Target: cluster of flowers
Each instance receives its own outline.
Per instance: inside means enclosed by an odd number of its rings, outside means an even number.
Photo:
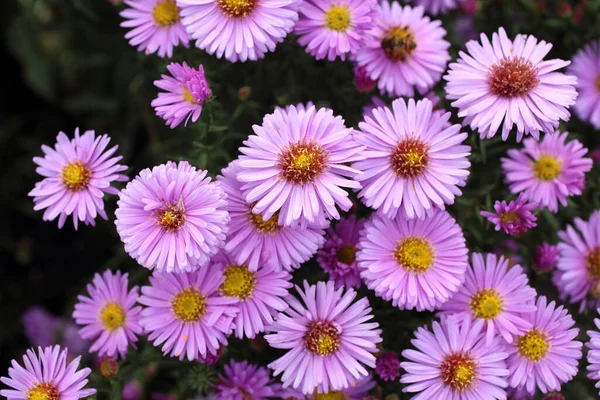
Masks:
[[[269,365],[278,383],[266,368],[232,360],[215,388],[216,398],[263,397],[302,398],[336,393],[359,399],[374,386],[369,367],[385,379],[397,379],[400,367],[393,355],[377,352],[382,333],[366,298],[358,298],[355,288],[363,284],[400,310],[438,310],[439,321],[415,331],[414,349],[403,350],[401,383],[419,399],[505,399],[507,389],[528,394],[558,390],[575,375],[582,353],[573,318],[560,306],[535,293],[522,267],[490,254],[473,254],[471,266],[461,227],[444,208],[454,203],[469,175],[467,134],[428,98],[394,100],[391,106],[373,107],[355,131],[330,109],[299,104],[273,110],[242,145],[239,158],[223,169],[215,181],[185,161],[165,163],[143,171],[120,192],[111,184],[128,180],[108,138],[89,131],[70,139],[61,131],[55,149],[43,145],[45,157],[34,159],[43,178],[31,192],[37,210],[45,209],[43,219],[94,225],[97,214],[105,219],[103,194],[119,194],[115,225],[128,254],[153,273],[148,285],[129,289],[127,274],[107,272],[95,276],[86,296],[80,296],[73,315],[81,337],[93,341],[90,350],[104,356],[123,358],[142,334],[166,355],[193,360],[216,356],[233,332],[237,338],[253,338],[264,331],[269,346],[287,351]],[[294,28],[302,45],[317,58],[349,57],[356,63],[357,81],[392,96],[424,94],[440,81],[450,58],[441,23],[424,16],[424,7],[399,6],[398,2],[307,0],[299,7],[299,0],[126,0],[127,39],[144,51],[170,57],[174,45],[195,39],[197,47],[233,62],[260,59]],[[552,45],[523,34],[510,41],[502,28],[490,38],[470,42],[445,76],[447,97],[467,124],[485,140],[501,130],[504,141],[515,127],[523,148],[512,150],[501,160],[506,182],[518,199],[481,213],[509,234],[521,234],[536,225],[535,208],[556,212],[568,197],[581,194],[592,161],[581,143],[556,130],[572,105],[583,120],[600,125],[599,48],[593,44],[575,56],[572,71],[578,78],[558,72],[570,62],[544,59]],[[541,244],[535,256],[539,270],[556,267],[553,279],[564,301],[580,303],[582,308],[600,306],[600,210],[561,233],[559,246]],[[27,352],[24,367],[14,362],[0,394],[13,398],[78,398],[94,393],[84,388],[89,369],[76,370],[79,358],[66,365],[66,352],[57,346]],[[202,68],[173,62],[156,86],[163,90],[151,104],[172,129],[188,118],[196,122],[211,92]],[[296,287],[297,297],[290,293],[292,272],[315,255],[331,281]],[[600,332],[590,332],[590,378],[600,379]],[[354,205],[345,189],[352,189],[373,214],[366,220],[347,214]],[[456,2],[422,0],[434,13],[457,6]]]

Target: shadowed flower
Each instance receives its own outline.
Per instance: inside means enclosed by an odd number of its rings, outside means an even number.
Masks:
[[[386,381],[396,381],[400,374],[400,362],[398,356],[395,352],[383,352],[378,355],[376,361],[375,372],[382,380]]]
[[[587,45],[573,56],[572,62],[567,71],[578,79],[576,86],[579,95],[575,104],[574,110],[578,118],[593,125],[597,130],[600,129],[600,41],[596,41]]]
[[[587,359],[588,365],[587,367],[588,375],[587,375],[589,379],[595,382],[595,386],[597,389],[600,388],[600,325],[600,319],[596,318],[595,317],[594,322],[597,330],[588,330],[587,333],[590,338],[590,341],[586,343],[586,347],[589,349],[587,353]]]
[[[548,243],[543,243],[536,246],[533,265],[535,269],[539,272],[548,272],[555,268],[558,261],[559,253],[558,246],[552,245]]]
[[[354,67],[354,82],[355,86],[359,92],[364,93],[368,93],[372,91],[376,86],[377,82],[369,78],[364,67],[360,67],[356,64]]]
[[[30,342],[35,347],[39,346],[42,347],[50,346],[57,342],[57,336],[61,327],[61,323],[60,319],[49,312],[45,308],[38,306],[33,306],[26,309],[23,313],[22,318],[25,334]]]
[[[412,0],[415,4],[415,5],[424,7],[426,12],[431,15],[445,14],[450,10],[457,8],[458,4],[462,0]]]
[[[266,368],[248,363],[247,361],[238,362],[231,360],[228,364],[224,366],[224,373],[219,375],[218,381],[213,386],[215,393],[212,400],[245,400],[249,399],[256,400],[263,400],[274,397],[279,386],[270,376],[270,371]]]
[[[496,201],[494,205],[495,212],[481,211],[480,214],[494,224],[496,231],[502,230],[509,235],[519,235],[525,233],[530,229],[537,226],[537,216],[531,211],[536,208],[536,204],[528,203],[522,193],[517,199],[510,201],[507,205],[506,201]]]

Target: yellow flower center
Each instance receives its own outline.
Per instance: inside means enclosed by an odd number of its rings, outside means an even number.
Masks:
[[[515,342],[518,349],[518,354],[530,361],[536,363],[545,357],[551,345],[547,341],[547,334],[539,329],[533,329],[523,336],[520,336],[516,338]]]
[[[325,170],[328,153],[320,146],[312,142],[300,142],[290,145],[279,157],[279,165],[283,178],[290,182],[301,185],[312,182]]]
[[[347,6],[343,5],[344,6],[335,6],[330,9],[326,14],[326,27],[333,31],[342,32],[346,31],[350,24],[350,12]]]
[[[340,342],[339,333],[336,327],[331,322],[317,322],[312,324],[304,338],[305,347],[311,352],[320,356],[326,356],[335,352],[339,348]]]
[[[393,253],[393,257],[400,265],[402,267],[409,271],[416,273],[420,273],[429,269],[433,264],[435,257],[434,251],[430,243],[427,239],[414,236],[408,236],[399,241]]]
[[[349,243],[342,246],[337,250],[336,255],[337,260],[342,263],[348,265],[352,265],[356,259],[356,255],[357,249],[355,245]]]
[[[503,302],[497,292],[491,289],[485,289],[481,290],[471,297],[470,304],[471,309],[477,318],[482,318],[487,320],[496,318],[503,309]]]
[[[452,353],[444,358],[440,368],[441,370],[441,376],[444,383],[455,391],[462,392],[470,388],[477,375],[477,365],[469,353]]]
[[[26,391],[25,395],[28,400],[60,400],[60,394],[55,386],[49,383],[37,383],[36,385]]]
[[[398,144],[392,153],[390,158],[393,171],[400,177],[407,179],[412,179],[422,174],[428,164],[428,148],[424,143],[417,139],[405,139],[398,143]]]
[[[175,24],[179,21],[180,17],[180,9],[176,4],[174,0],[164,0],[156,5],[153,11],[153,19],[155,24],[160,27],[165,28],[169,27]]]
[[[514,222],[519,218],[519,214],[517,212],[513,211],[509,212],[500,214],[500,218],[502,222]]]
[[[246,16],[252,13],[256,6],[259,0],[217,0],[217,4],[221,9],[224,13],[233,18],[241,18]]]
[[[275,212],[269,219],[265,221],[260,213],[256,214],[252,213],[252,209],[256,203],[250,205],[248,213],[251,222],[256,230],[261,233],[266,234],[271,234],[282,229],[282,227],[278,223],[279,211]]]
[[[222,285],[221,291],[223,292],[225,296],[232,297],[237,297],[243,300],[252,296],[256,283],[256,278],[254,277],[254,273],[249,271],[246,265],[239,266],[237,265],[231,265],[226,267],[224,272],[225,280]]]
[[[334,392],[322,393],[314,393],[312,397],[313,400],[347,400],[349,399],[343,392],[339,391],[332,391]]]
[[[126,316],[125,312],[123,308],[119,303],[115,302],[111,302],[106,304],[103,308],[100,313],[100,318],[106,330],[110,332],[114,331],[116,329],[121,327],[125,324]]]
[[[92,175],[91,170],[85,165],[79,162],[73,162],[68,165],[64,167],[61,173],[62,180],[64,185],[69,189],[73,191],[79,191],[87,187]]]
[[[585,262],[589,277],[590,280],[600,280],[600,246],[593,248],[593,250],[589,251],[585,258]]]
[[[389,29],[384,38],[382,39],[381,44],[382,48],[389,59],[399,62],[403,62],[410,58],[417,46],[413,30],[409,26],[403,27],[396,27]]]
[[[545,181],[551,181],[558,177],[561,171],[562,162],[557,161],[555,157],[543,155],[540,159],[533,163],[533,168],[535,176],[540,180]]]
[[[189,287],[184,289],[176,294],[172,303],[172,311],[179,320],[181,321],[190,323],[198,321],[206,312],[206,297],[201,295],[197,288]]]
[[[182,200],[176,205],[168,205],[165,209],[161,210],[157,213],[157,223],[164,231],[169,232],[175,232],[181,229],[185,224],[186,217],[184,208]]]
[[[190,91],[187,87],[184,87],[184,93],[183,97],[186,102],[196,105],[198,104],[196,100],[193,96]]]

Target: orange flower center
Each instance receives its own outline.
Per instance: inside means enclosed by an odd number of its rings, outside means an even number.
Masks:
[[[491,92],[501,97],[510,98],[524,95],[534,88],[539,84],[539,80],[537,76],[537,68],[534,68],[531,62],[521,57],[510,57],[499,61],[491,67],[488,73],[488,82]]]
[[[403,62],[410,58],[417,46],[413,30],[409,26],[403,27],[396,27],[389,29],[385,37],[382,39],[381,44],[386,56],[393,61]]]
[[[422,174],[428,164],[428,148],[424,143],[417,139],[403,139],[397,146],[392,153],[390,158],[392,168],[397,175],[406,179],[412,179]]]

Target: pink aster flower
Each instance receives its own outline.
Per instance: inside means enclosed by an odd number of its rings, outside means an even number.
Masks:
[[[596,318],[595,317],[594,322],[597,330],[588,330],[587,333],[590,338],[590,341],[586,343],[586,347],[589,349],[587,353],[587,360],[588,364],[587,368],[588,374],[588,378],[595,382],[595,387],[600,389],[600,323],[600,319]]]
[[[332,110],[325,108],[317,109],[313,106],[302,109],[290,105],[287,110],[275,109],[274,113],[264,116],[263,125],[253,127],[255,133],[246,140],[240,150],[244,155],[240,156],[240,171],[236,177],[244,184],[242,188],[247,203],[256,203],[251,211],[256,214],[262,213],[263,221],[267,221],[279,211],[278,224],[286,226],[298,225],[305,226],[310,223],[320,223],[326,218],[340,219],[336,204],[344,211],[349,210],[353,204],[344,188],[360,189],[360,184],[348,178],[360,172],[345,164],[363,159],[361,155],[363,148],[354,141],[352,129],[345,126],[342,117],[334,116]]]
[[[429,17],[425,17],[423,7],[401,6],[396,0],[390,4],[387,0],[382,0],[377,10],[377,16],[373,25],[355,56],[358,66],[365,68],[369,77],[378,82],[378,86],[382,94],[387,94],[392,97],[406,96],[413,97],[416,87],[420,93],[424,93],[433,87],[440,79],[450,58],[448,50],[450,44],[444,38],[446,32],[441,26],[441,21],[437,20],[431,21]]]
[[[299,10],[299,19],[294,28],[295,33],[299,35],[298,43],[306,47],[306,51],[318,60],[326,58],[330,61],[334,61],[338,57],[345,61],[347,55],[355,53],[360,47],[367,32],[371,28],[375,16],[376,0],[305,0]]]
[[[541,208],[548,207],[551,212],[558,212],[558,201],[565,207],[567,203],[567,196],[580,195],[585,185],[584,177],[586,172],[591,171],[593,164],[592,159],[583,156],[589,151],[577,139],[566,143],[568,132],[558,133],[546,134],[541,142],[531,139],[524,140],[523,149],[510,149],[507,153],[508,157],[501,159],[506,182],[509,184],[511,192],[516,193],[523,192],[525,198]]]
[[[568,69],[568,73],[574,75],[577,79],[576,87],[579,95],[573,109],[580,120],[591,123],[596,129],[600,129],[600,41],[596,41],[587,45],[573,56],[572,63]]]
[[[217,355],[220,345],[227,346],[227,338],[232,332],[234,318],[238,311],[238,299],[221,295],[219,290],[225,279],[220,265],[211,264],[194,272],[174,274],[155,273],[150,278],[150,286],[143,286],[138,302],[147,307],[142,310],[140,322],[145,331],[149,334],[148,339],[157,347],[162,345],[163,354],[178,357],[182,360],[186,357],[190,361],[204,357],[208,354]]]
[[[204,70],[201,64],[197,70],[190,67],[184,62],[182,64],[176,63],[172,63],[167,66],[167,69],[172,76],[165,74],[161,75],[161,80],[154,81],[155,86],[166,91],[159,93],[157,98],[153,100],[151,104],[155,109],[157,116],[164,119],[167,125],[172,129],[185,120],[184,126],[191,119],[193,123],[197,121],[202,111],[202,107],[205,101],[211,96],[211,92],[204,74]]]
[[[77,371],[81,356],[77,357],[67,365],[67,349],[61,350],[60,346],[44,347],[38,347],[37,355],[33,349],[28,350],[23,357],[24,367],[18,364],[16,360],[12,360],[11,365],[8,370],[9,377],[1,377],[0,381],[11,388],[0,390],[0,395],[10,400],[15,399],[28,399],[32,400],[43,399],[53,400],[57,399],[74,400],[87,397],[96,393],[96,389],[83,389],[88,381],[86,377],[92,372],[88,367]]]
[[[328,229],[325,238],[325,243],[322,249],[319,250],[317,260],[319,264],[329,275],[329,279],[334,281],[336,288],[341,286],[352,287],[359,287],[361,283],[360,276],[356,260],[357,244],[360,237],[360,232],[364,225],[364,220],[359,220],[354,216],[340,220],[335,226]]]
[[[96,273],[91,284],[86,285],[89,297],[78,295],[78,302],[72,315],[76,323],[83,326],[79,331],[81,338],[88,340],[95,340],[89,350],[91,352],[98,352],[99,357],[107,356],[125,358],[130,343],[134,346],[138,336],[143,332],[139,322],[141,307],[135,305],[139,296],[137,285],[128,291],[128,274],[122,274],[118,270],[114,275],[110,270],[106,270],[102,275]]]
[[[506,364],[506,345],[500,337],[494,337],[492,343],[487,343],[483,333],[484,322],[481,320],[473,322],[468,319],[459,321],[452,317],[444,319],[441,323],[433,322],[431,331],[426,327],[417,328],[411,343],[416,349],[403,350],[402,355],[407,361],[402,361],[401,366],[406,372],[402,375],[400,382],[408,385],[402,391],[418,394],[411,399],[416,400],[445,399],[494,400],[506,399],[506,391],[508,370]]]
[[[600,224],[600,210],[595,210],[587,222],[575,217],[574,223],[575,227],[569,225],[565,230],[558,233],[560,240],[558,247],[560,253],[554,274],[553,280],[558,289],[562,299],[575,303],[581,302],[581,310],[587,307],[597,309],[600,305],[600,236],[597,231]]]
[[[297,10],[302,0],[177,0],[177,4],[181,9],[182,21],[190,35],[196,40],[196,46],[210,54],[215,54],[219,58],[224,57],[231,62],[262,59],[265,53],[274,51],[277,43],[281,42],[292,29],[298,18]]]
[[[528,279],[520,265],[509,267],[508,260],[502,257],[497,258],[494,254],[483,255],[475,252],[472,256],[472,267],[467,269],[465,283],[452,298],[441,306],[441,315],[445,317],[453,315],[458,319],[471,319],[484,321],[487,329],[486,334],[486,342],[491,343],[496,335],[500,335],[509,343],[513,342],[513,337],[522,333],[531,327],[531,323],[523,318],[523,314],[536,312],[536,308],[533,302],[536,296],[536,291],[529,286]]]
[[[510,235],[519,235],[524,233],[536,226],[537,216],[531,211],[536,208],[536,204],[528,203],[524,195],[520,194],[518,198],[507,203],[506,201],[496,201],[494,205],[495,212],[481,211],[480,214],[494,224],[496,231],[502,230]]]
[[[541,244],[536,246],[534,257],[533,267],[539,272],[548,272],[555,268],[558,261],[559,253],[558,246],[552,245],[545,242]]]
[[[543,41],[538,42],[535,36],[518,34],[513,42],[509,39],[504,29],[500,28],[498,32],[493,34],[491,43],[486,35],[481,34],[481,44],[471,41],[466,44],[468,54],[461,51],[458,61],[449,65],[449,72],[443,77],[447,82],[446,89],[447,99],[456,100],[451,104],[459,110],[458,117],[465,117],[464,124],[479,131],[481,139],[493,137],[502,125],[502,139],[506,140],[514,125],[517,125],[517,141],[521,141],[525,134],[531,134],[537,141],[540,131],[551,133],[558,127],[560,120],[567,121],[570,115],[567,109],[574,104],[577,96],[574,86],[578,79],[555,71],[571,63],[559,59],[543,60],[553,46]]]
[[[408,220],[400,214],[393,220],[376,213],[364,226],[358,246],[357,259],[362,278],[368,288],[374,290],[376,295],[388,301],[401,309],[432,310],[450,298],[463,283],[468,263],[466,243],[461,228],[446,211],[436,211],[423,220],[418,219]]]
[[[225,244],[226,235],[228,231],[229,215],[225,209],[226,203],[226,195],[220,186],[206,177],[207,171],[198,170],[187,162],[183,161],[176,163],[170,162],[143,171],[121,191],[116,212],[116,226],[127,253],[148,269],[155,269],[159,272],[191,272],[207,264],[212,256]]]
[[[366,322],[373,318],[367,298],[362,298],[352,303],[357,295],[353,289],[335,288],[333,282],[319,282],[315,285],[310,285],[305,281],[303,290],[297,287],[302,303],[294,297],[287,298],[290,308],[280,315],[268,329],[271,333],[264,336],[271,347],[288,350],[286,354],[268,365],[276,376],[282,373],[283,388],[290,386],[301,389],[306,394],[311,394],[318,386],[322,393],[342,390],[349,387],[352,382],[368,375],[367,367],[375,367],[376,344],[381,341],[381,333],[376,322]]]
[[[80,137],[78,127],[75,131],[75,137],[70,140],[64,132],[59,132],[55,149],[42,144],[43,157],[34,157],[33,161],[38,165],[36,172],[44,177],[43,181],[37,182],[28,195],[34,198],[34,211],[46,209],[43,215],[43,221],[52,221],[58,217],[58,227],[62,228],[67,218],[72,215],[74,226],[77,231],[79,221],[94,226],[96,216],[100,215],[103,219],[108,220],[104,207],[103,197],[105,193],[118,194],[118,190],[110,185],[114,182],[129,180],[121,172],[128,168],[118,163],[123,157],[110,157],[117,151],[118,145],[106,150],[110,140],[109,135],[96,136],[93,130],[87,131]]]
[[[579,328],[572,328],[575,322],[562,306],[556,307],[554,300],[548,304],[545,296],[541,296],[536,301],[537,312],[521,315],[532,324],[532,328],[522,335],[516,337],[514,341],[508,348],[509,357],[507,362],[510,373],[509,378],[509,385],[513,387],[524,386],[528,393],[533,394],[538,386],[543,394],[552,391],[560,391],[562,383],[569,382],[578,372],[578,361],[582,355],[582,343],[575,340],[579,332]]]
[[[470,147],[462,144],[467,137],[466,133],[460,132],[460,125],[448,125],[450,113],[433,113],[431,100],[425,99],[416,102],[410,98],[407,105],[403,99],[396,99],[390,108],[385,107],[373,110],[373,118],[368,118],[359,124],[360,132],[354,137],[357,143],[365,146],[364,160],[355,163],[351,166],[361,172],[354,177],[363,187],[358,196],[366,205],[382,212],[390,218],[394,218],[398,210],[403,210],[408,218],[423,218],[427,212],[433,209],[443,209],[446,204],[453,204],[455,197],[461,194],[459,187],[464,186],[468,175]]]
[[[359,67],[358,65],[354,65],[354,82],[355,86],[359,92],[364,93],[368,93],[372,91],[376,86],[377,82],[369,78],[364,67]]]
[[[241,171],[240,162],[236,159],[226,168],[222,170],[222,176],[218,176],[217,179],[227,195],[227,205],[225,209],[229,212],[231,218],[225,251],[233,257],[238,264],[247,264],[250,271],[256,271],[262,262],[279,270],[297,268],[312,257],[323,243],[324,229],[328,224],[308,224],[304,229],[283,226],[278,223],[279,213],[275,213],[269,218],[265,220],[261,214],[252,213],[253,204],[246,202],[241,190],[242,184],[236,177]]]
[[[378,355],[376,361],[375,372],[382,380],[386,381],[396,381],[400,374],[400,362],[398,356],[395,352],[383,352]]]
[[[49,312],[44,308],[40,306],[33,306],[26,309],[21,318],[23,325],[25,334],[32,345],[44,347],[49,346],[56,342],[58,333],[60,329],[61,325],[60,319]]]
[[[257,334],[265,331],[265,327],[271,324],[278,313],[286,310],[289,306],[283,299],[290,294],[288,290],[293,286],[291,282],[292,277],[289,272],[282,270],[276,271],[272,267],[264,266],[255,271],[250,271],[246,264],[239,265],[229,256],[222,252],[213,258],[212,262],[217,263],[222,268],[225,278],[219,290],[222,296],[237,299],[239,311],[233,322],[236,337],[241,338],[246,337],[250,339],[254,338]]]
[[[238,362],[233,360],[224,366],[224,373],[219,375],[218,380],[214,386],[215,395],[213,396],[213,400],[244,400],[248,399],[259,400],[266,400],[275,396],[278,385],[274,382],[270,375],[270,371],[266,368],[251,364],[246,361]]]
[[[444,14],[453,9],[457,8],[459,4],[459,0],[413,0],[415,5],[424,7],[426,12],[432,15]]]
[[[137,47],[139,51],[143,51],[147,54],[157,53],[159,57],[172,57],[174,47],[180,44],[188,48],[189,36],[181,22],[180,17],[180,9],[176,4],[175,0],[123,0],[128,7],[119,14],[127,20],[122,22],[120,27],[132,28],[124,37],[129,40],[129,44]]]

